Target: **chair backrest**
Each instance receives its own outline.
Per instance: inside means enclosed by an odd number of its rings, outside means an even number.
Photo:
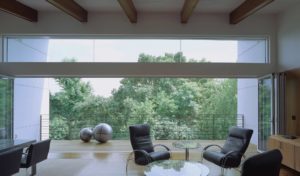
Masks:
[[[18,148],[20,149],[15,149],[11,150],[1,153],[0,154],[0,175],[3,176],[9,176],[14,174],[18,172],[19,171],[22,154],[22,148]]]
[[[133,150],[144,150],[149,153],[154,151],[153,145],[151,140],[150,131],[150,126],[147,124],[137,124],[139,125],[135,125],[129,126],[130,138],[131,143]]]
[[[240,157],[244,154],[247,149],[251,139],[253,132],[253,130],[251,129],[242,128],[236,127],[232,127],[229,129],[229,133],[226,141],[221,152],[225,154],[231,151],[235,151],[237,152],[233,154],[233,156]]]
[[[51,139],[46,140],[40,141],[30,145],[29,150],[28,148],[28,153],[26,162],[26,166],[28,167],[32,165],[36,164],[42,161],[47,159],[49,151]]]
[[[281,167],[282,155],[280,151],[276,149],[255,155],[247,159],[244,163],[242,167],[242,172],[241,176],[279,176],[280,168]]]

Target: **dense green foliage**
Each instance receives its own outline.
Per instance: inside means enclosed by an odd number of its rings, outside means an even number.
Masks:
[[[267,141],[270,135],[271,135],[272,127],[272,113],[271,115],[272,109],[272,80],[269,78],[265,78],[260,80],[258,85],[259,91],[258,97],[259,103],[259,125],[258,123],[260,135],[259,136],[259,140],[261,141],[259,144],[259,149],[266,150],[267,150]]]
[[[221,139],[226,135],[229,126],[236,125],[237,117],[237,83],[236,79],[215,79],[193,78],[125,78],[121,80],[121,85],[117,90],[113,90],[111,97],[107,98],[93,95],[91,86],[77,78],[56,78],[56,80],[63,90],[50,96],[50,117],[51,121],[50,132],[51,137],[55,139],[77,139],[80,128],[87,127],[92,127],[99,123],[105,122],[111,125],[114,131],[113,136],[116,139],[128,139],[128,126],[134,124],[147,123],[151,125],[153,136],[157,139]],[[139,58],[139,62],[188,62],[180,52],[174,55],[168,53],[164,56],[157,57],[141,54]]]
[[[12,138],[12,131],[13,111],[13,86],[13,80],[11,79],[0,79],[0,124],[0,139]]]

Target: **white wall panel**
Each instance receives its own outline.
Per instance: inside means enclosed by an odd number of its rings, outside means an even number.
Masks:
[[[244,116],[244,122],[246,123],[243,125],[247,128],[253,129],[254,132],[252,136],[251,143],[256,144],[258,144],[258,80],[256,79],[238,79],[238,91],[237,100],[238,104],[237,110],[238,108],[238,114],[243,114]],[[265,56],[261,55],[265,53],[260,51],[263,47],[260,46],[264,44],[260,42],[242,41],[238,43],[238,61],[243,61],[252,60],[256,58],[261,58]]]
[[[14,81],[14,104],[13,108],[14,118],[14,138],[21,139],[33,139],[40,140],[40,114],[49,114],[49,90],[44,78],[16,78]],[[33,43],[29,40],[12,40],[10,44],[11,45],[9,54],[8,59],[16,62],[20,59],[25,58],[30,58],[34,60],[40,60],[38,59],[47,60],[47,53],[48,40],[46,38],[43,42]]]
[[[252,136],[251,143],[256,144],[258,144],[258,88],[258,84],[257,79],[238,79],[238,93],[237,97],[238,101],[238,114],[243,114],[244,116],[245,128],[249,128],[254,130],[254,132]]]
[[[300,18],[300,2],[299,4],[293,7],[289,10],[279,16],[278,25],[278,70],[281,71],[292,70],[290,69],[300,68],[300,22],[299,24]]]

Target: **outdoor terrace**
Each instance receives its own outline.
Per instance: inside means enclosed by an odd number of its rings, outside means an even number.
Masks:
[[[63,140],[52,140],[50,150],[47,160],[37,165],[37,174],[44,176],[93,176],[101,174],[107,176],[126,176],[125,172],[126,160],[129,154],[132,150],[129,140],[112,140],[106,143],[101,144],[93,140],[89,143],[84,143],[79,140],[73,140],[69,141]],[[175,140],[157,140],[153,143],[160,143],[169,146],[172,152],[172,159],[185,160],[185,155],[184,150],[173,147],[172,144]],[[133,176],[138,176],[143,175],[144,166],[136,166],[133,161],[130,161],[128,175]],[[206,161],[203,162],[209,167],[211,176],[219,175],[220,171],[220,168]],[[199,161],[201,157],[200,153],[202,148],[195,150],[190,150],[190,160],[195,161]],[[199,140],[202,146],[202,147],[212,143],[217,144],[221,144],[225,141],[219,140]],[[256,153],[256,146],[251,144],[247,151],[247,157]],[[233,176],[238,175],[238,172],[233,169],[227,171],[227,176]],[[25,170],[21,169],[19,174],[14,175],[16,176],[21,176],[25,175]]]
[[[88,143],[84,143],[79,140],[52,140],[49,154],[47,160],[42,162],[37,165],[37,175],[44,176],[93,176],[97,175],[110,176],[126,176],[125,172],[126,160],[129,154],[132,150],[129,140],[112,140],[102,144],[97,142],[94,140]],[[183,160],[185,159],[185,155],[184,150],[173,147],[172,144],[175,140],[155,140],[154,144],[158,143],[167,145],[172,151],[172,159]],[[133,161],[130,160],[128,176],[143,176],[143,171],[145,166],[141,166],[135,165]],[[210,170],[210,176],[218,176],[221,172],[219,167],[204,160],[204,164],[208,166]],[[190,161],[199,161],[202,155],[200,155],[202,148],[190,150]],[[202,147],[211,144],[217,144],[222,145],[225,140],[196,140],[200,142]],[[257,154],[256,145],[250,144],[246,153],[247,157]],[[290,171],[289,169],[283,168],[280,176],[296,176],[297,174]],[[239,174],[234,168],[226,171],[226,176],[238,176]],[[25,169],[21,169],[19,173],[13,176],[25,176]]]

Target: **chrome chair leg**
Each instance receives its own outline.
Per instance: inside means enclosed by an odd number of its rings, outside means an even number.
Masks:
[[[224,176],[225,172],[225,168],[222,167],[221,170],[221,175]]]
[[[32,166],[31,170],[31,174],[32,176],[36,175],[36,165],[32,165],[31,168]]]
[[[130,152],[132,153],[129,153],[126,163],[126,176],[128,176],[128,165],[130,160],[134,160],[133,159],[134,152]]]
[[[203,163],[203,154],[204,152],[202,150],[201,154],[200,163]]]

